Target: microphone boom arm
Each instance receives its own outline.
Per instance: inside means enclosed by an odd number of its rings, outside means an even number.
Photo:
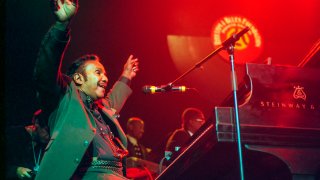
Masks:
[[[186,76],[191,72],[197,68],[199,68],[212,57],[214,56],[221,51],[221,50],[226,49],[231,45],[229,44],[235,44],[235,42],[239,40],[240,37],[244,35],[244,34],[250,30],[250,28],[248,27],[246,27],[243,29],[238,33],[233,35],[222,43],[222,45],[213,51],[208,55],[198,62],[192,67],[177,78],[173,81],[167,84],[164,88],[170,88],[177,82]]]
[[[199,68],[207,61],[212,57],[225,48],[222,46],[219,47],[204,58],[193,66],[193,67],[188,70],[181,75],[173,81],[167,84],[168,87],[171,87],[177,82],[181,79],[188,75],[188,74],[194,70],[194,69]]]

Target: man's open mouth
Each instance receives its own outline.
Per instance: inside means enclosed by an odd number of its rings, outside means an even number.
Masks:
[[[107,85],[106,83],[99,83],[98,86],[103,88],[106,89]]]

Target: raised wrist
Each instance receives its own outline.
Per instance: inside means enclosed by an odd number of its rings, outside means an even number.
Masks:
[[[53,27],[59,30],[64,31],[68,30],[69,26],[69,21],[62,22],[60,21],[56,21],[56,22]]]
[[[131,79],[127,78],[127,77],[122,75],[122,77],[121,75],[118,81],[120,81],[128,85],[129,87],[131,84]]]
[[[121,76],[125,77],[131,80],[132,79],[131,74],[131,72],[126,70],[124,71],[123,72]]]

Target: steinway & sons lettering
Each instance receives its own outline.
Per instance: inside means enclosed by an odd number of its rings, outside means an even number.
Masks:
[[[286,102],[268,101],[260,101],[260,107],[277,108],[281,108],[298,109],[314,110],[319,109],[320,111],[320,105],[314,104],[301,103],[291,102]]]

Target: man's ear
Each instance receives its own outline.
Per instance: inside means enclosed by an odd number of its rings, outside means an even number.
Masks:
[[[129,124],[127,127],[128,132],[129,131],[132,131],[133,127],[132,124]]]
[[[84,83],[84,79],[83,75],[79,73],[75,73],[73,76],[73,80],[76,84],[77,85],[82,85]]]

